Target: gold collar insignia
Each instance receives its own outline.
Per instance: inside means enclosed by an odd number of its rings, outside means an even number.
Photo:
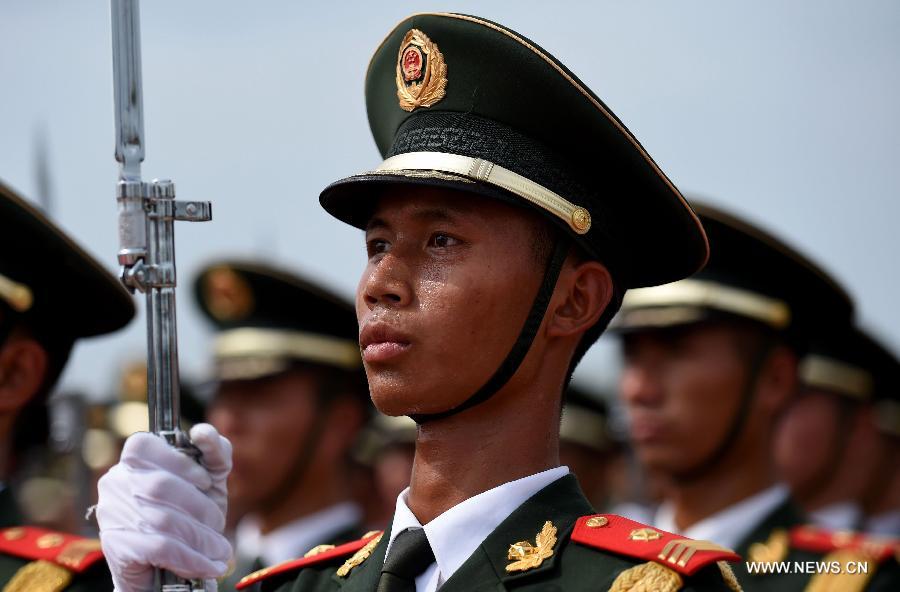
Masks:
[[[346,577],[350,572],[353,569],[369,558],[375,548],[382,538],[383,534],[379,534],[360,549],[343,564],[336,572],[337,576],[342,577]]]
[[[537,534],[535,540],[536,546],[527,541],[516,542],[509,547],[507,558],[513,562],[505,567],[508,573],[532,569],[541,565],[543,561],[553,555],[553,548],[557,541],[557,528],[548,520],[543,526],[541,532]]]

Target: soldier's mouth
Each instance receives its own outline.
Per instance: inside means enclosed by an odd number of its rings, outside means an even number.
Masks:
[[[376,323],[364,326],[360,333],[359,343],[363,360],[367,363],[376,363],[388,361],[399,356],[408,351],[411,345],[409,338],[403,333],[384,323]]]

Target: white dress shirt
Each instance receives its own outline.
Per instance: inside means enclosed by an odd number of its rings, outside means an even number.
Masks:
[[[436,560],[432,565],[416,578],[416,592],[434,592],[457,571],[491,533],[524,502],[545,487],[570,473],[567,467],[557,467],[501,485],[470,498],[449,509],[423,526],[407,506],[409,488],[405,489],[398,497],[385,557],[389,554],[395,538],[403,531],[409,529],[423,528]]]
[[[850,500],[831,504],[814,511],[808,513],[809,520],[814,524],[830,530],[855,530],[861,527],[862,515],[862,510],[858,504]]]
[[[716,513],[684,529],[679,529],[675,523],[674,508],[670,502],[663,502],[657,510],[653,525],[662,530],[683,535],[690,538],[710,541],[733,550],[762,522],[780,505],[788,499],[789,491],[786,485],[778,484],[751,496]]]
[[[900,509],[895,509],[876,515],[870,516],[866,521],[864,525],[863,530],[869,534],[880,536],[888,536],[895,537],[900,536]]]
[[[277,528],[265,534],[261,532],[258,519],[252,515],[245,517],[238,523],[235,533],[235,556],[251,559],[259,558],[265,566],[271,566],[300,557],[316,545],[335,542],[331,537],[360,523],[362,516],[362,509],[354,502],[343,502],[310,515],[305,516]]]

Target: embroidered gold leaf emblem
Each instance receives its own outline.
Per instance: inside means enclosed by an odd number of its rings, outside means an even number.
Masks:
[[[437,45],[418,29],[411,29],[404,37],[400,46],[396,71],[397,94],[400,107],[406,111],[412,111],[418,107],[430,107],[445,97],[447,82],[447,66]]]
[[[754,543],[749,547],[747,555],[750,562],[761,563],[766,563],[779,562],[784,560],[788,553],[789,545],[789,537],[786,529],[776,529],[772,531],[767,542],[758,542]]]
[[[346,577],[352,569],[364,562],[372,553],[374,549],[382,538],[383,534],[380,534],[370,541],[347,560],[345,562],[336,572],[337,576],[342,577]]]
[[[508,559],[514,562],[506,566],[506,572],[512,572],[523,571],[540,566],[544,560],[552,556],[554,552],[553,548],[557,541],[557,528],[548,520],[543,526],[541,532],[536,535],[535,546],[528,541],[522,541],[512,544],[508,551]]]

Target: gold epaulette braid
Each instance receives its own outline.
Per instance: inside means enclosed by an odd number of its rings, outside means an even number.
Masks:
[[[610,588],[608,592],[677,592],[682,587],[683,583],[681,575],[669,568],[655,562],[648,562],[630,568],[620,573]]]

